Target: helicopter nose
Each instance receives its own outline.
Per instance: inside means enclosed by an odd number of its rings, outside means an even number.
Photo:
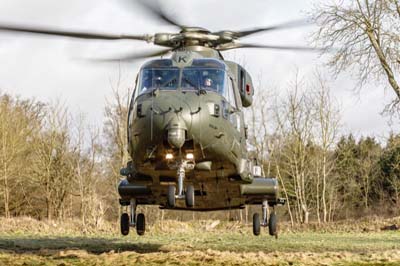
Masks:
[[[185,141],[186,137],[186,129],[185,125],[182,121],[178,121],[174,120],[172,121],[171,121],[168,127],[168,142],[172,147],[180,149],[183,145]]]

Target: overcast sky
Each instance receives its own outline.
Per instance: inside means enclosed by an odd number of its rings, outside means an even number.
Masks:
[[[111,95],[110,82],[115,82],[118,76],[118,63],[108,64],[90,64],[78,59],[83,57],[104,56],[133,51],[152,51],[160,48],[136,41],[82,41],[60,38],[39,38],[0,32],[0,90],[24,97],[31,97],[47,102],[61,97],[73,112],[84,111],[87,115],[89,120],[96,123],[102,123],[105,99]],[[66,1],[42,0],[0,0],[0,23],[12,23],[58,27],[68,29],[97,31],[115,33],[140,33],[174,32],[175,28],[163,25],[145,12],[131,0],[70,0]],[[181,1],[162,1],[167,11],[177,16],[183,24],[204,27],[211,30],[231,29],[235,30],[257,26],[265,26],[305,17],[304,13],[310,10],[315,1],[308,0],[228,0],[221,1],[197,0]],[[349,74],[339,76],[337,80],[331,82],[332,94],[340,103],[343,119],[342,133],[353,133],[358,136],[363,135],[373,135],[381,139],[387,136],[392,129],[399,132],[399,126],[392,128],[387,123],[388,119],[379,115],[383,108],[394,96],[393,91],[383,89],[383,84],[374,84],[365,88],[359,93],[354,92],[355,82]],[[248,71],[252,74],[254,79],[262,72],[265,87],[274,90],[283,89],[297,68],[302,76],[310,76],[317,67],[323,72],[329,72],[321,67],[325,61],[313,53],[283,52],[263,50],[241,49],[223,54],[228,58],[238,58],[245,61]],[[312,31],[313,27],[305,27],[301,29],[288,30],[249,37],[245,41],[266,44],[307,45],[306,38]],[[132,86],[138,69],[144,61],[121,64],[123,86]]]

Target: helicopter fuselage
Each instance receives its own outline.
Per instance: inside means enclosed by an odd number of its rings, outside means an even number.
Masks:
[[[128,150],[132,160],[124,170],[127,178],[118,186],[122,201],[134,197],[138,204],[157,204],[164,208],[199,210],[210,210],[240,208],[249,203],[259,203],[268,198],[272,203],[277,201],[277,185],[276,180],[260,178],[261,174],[255,175],[253,171],[253,161],[248,155],[246,140],[247,136],[242,109],[252,104],[253,88],[250,75],[239,65],[225,60],[212,49],[194,47],[193,49],[178,49],[170,59],[152,60],[143,66],[138,75],[128,114]],[[167,189],[178,184],[177,199],[186,194],[184,187],[190,186],[196,198],[196,205],[187,207],[188,203],[179,201],[168,204],[165,200],[170,193]]]

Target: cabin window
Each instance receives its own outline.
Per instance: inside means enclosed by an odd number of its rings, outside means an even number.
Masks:
[[[180,73],[179,68],[146,68],[141,71],[139,91],[138,92],[139,95],[156,89],[165,90],[175,90],[178,88],[179,74]]]

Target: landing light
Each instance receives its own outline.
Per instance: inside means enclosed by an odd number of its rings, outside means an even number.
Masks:
[[[194,158],[194,154],[192,153],[187,153],[186,155],[186,159],[191,160],[195,159]]]
[[[167,160],[172,160],[173,158],[173,154],[171,153],[167,153],[165,157]]]

